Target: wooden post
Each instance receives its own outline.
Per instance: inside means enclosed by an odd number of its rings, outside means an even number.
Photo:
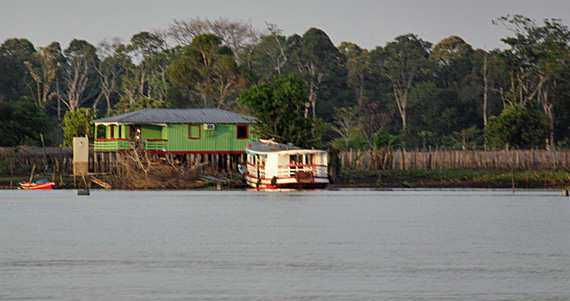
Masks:
[[[484,147],[485,157],[485,162],[484,167],[487,168],[489,163],[488,160],[488,151],[486,143]]]
[[[520,168],[520,149],[517,145],[517,154],[515,167],[518,168]]]
[[[477,161],[477,150],[475,144],[473,144],[473,152],[471,153],[471,157],[473,161],[472,163],[471,161],[471,165],[475,168],[479,167]]]
[[[399,163],[400,148],[397,149],[397,150],[395,159],[392,165],[392,169],[396,169],[400,166]]]
[[[444,146],[440,146],[438,150],[439,151],[438,160],[438,165],[439,169],[445,169],[446,151]]]
[[[423,169],[426,170],[428,169],[430,160],[430,156],[431,146],[428,146],[428,149],[425,149],[424,147],[424,162]]]
[[[509,152],[508,146],[506,146],[505,149],[506,167],[508,168],[510,167],[510,163]]]
[[[434,156],[433,169],[438,169],[438,153],[439,147],[440,146],[436,147]]]
[[[465,148],[462,148],[462,168],[465,168],[466,162],[466,155],[465,151],[466,152]]]
[[[402,148],[402,170],[407,170],[406,159],[406,152],[405,148]]]
[[[418,161],[418,155],[419,149],[417,146],[413,155],[413,167],[414,169],[418,169],[418,164],[417,159]]]

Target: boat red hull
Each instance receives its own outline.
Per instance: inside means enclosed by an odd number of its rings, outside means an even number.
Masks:
[[[51,182],[39,183],[33,183],[25,182],[19,183],[21,189],[32,190],[49,190],[53,189],[53,186],[55,186],[55,182],[53,182],[49,181]]]
[[[268,179],[259,179],[254,176],[249,174],[245,174],[245,182],[250,186],[256,189],[322,189],[326,188],[329,183],[328,178],[323,181],[306,181],[302,182],[296,181],[292,181],[295,178],[285,178],[290,181],[284,182],[279,179],[272,180]]]

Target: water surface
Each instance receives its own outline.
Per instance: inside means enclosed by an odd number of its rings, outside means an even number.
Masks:
[[[518,191],[514,194],[506,190],[409,190],[387,191],[361,190],[287,191],[274,192],[254,191],[114,191],[92,190],[90,196],[78,196],[75,190],[31,191],[0,191],[0,300],[7,300],[359,300],[570,300],[570,198],[564,198],[559,191]]]

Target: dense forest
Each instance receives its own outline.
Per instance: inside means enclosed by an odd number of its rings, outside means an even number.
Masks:
[[[33,145],[66,145],[74,135],[85,135],[86,120],[125,113],[143,108],[217,108],[263,117],[263,104],[251,107],[251,98],[278,85],[301,85],[301,95],[295,95],[296,105],[288,107],[287,91],[281,88],[282,94],[271,106],[272,112],[290,113],[295,110],[309,123],[300,120],[310,145],[341,150],[349,148],[362,149],[390,146],[423,147],[430,145],[453,148],[511,147],[530,148],[566,147],[569,143],[570,119],[570,83],[566,80],[570,71],[570,30],[557,19],[545,19],[540,22],[518,15],[501,17],[493,22],[510,30],[511,35],[503,38],[505,50],[476,50],[459,36],[451,36],[433,44],[413,34],[402,35],[382,46],[369,50],[350,42],[334,45],[324,31],[312,27],[302,35],[284,36],[277,25],[270,24],[261,32],[245,22],[225,19],[211,20],[204,19],[174,20],[166,29],[137,33],[127,42],[112,38],[95,46],[84,40],[73,40],[65,49],[57,42],[38,48],[25,38],[7,39],[0,47],[0,146]],[[273,118],[274,122],[286,123],[294,118]]]

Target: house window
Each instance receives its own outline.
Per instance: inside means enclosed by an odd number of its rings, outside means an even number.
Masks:
[[[237,125],[236,129],[237,133],[236,139],[248,139],[249,137],[248,125]]]
[[[188,138],[191,139],[200,139],[201,137],[201,128],[199,124],[192,124],[188,125]]]
[[[116,138],[115,137],[115,125],[110,125],[110,134],[109,138],[112,139]]]

